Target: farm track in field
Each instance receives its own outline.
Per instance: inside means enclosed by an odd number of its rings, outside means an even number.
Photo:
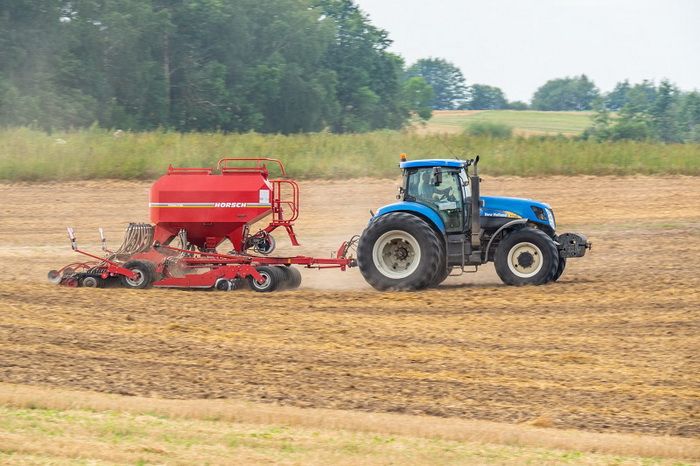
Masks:
[[[419,414],[512,422],[532,421],[557,427],[700,437],[700,364],[697,359],[700,325],[700,232],[700,179],[689,177],[487,178],[482,192],[531,197],[552,203],[561,231],[582,231],[594,242],[593,250],[584,259],[572,260],[560,283],[541,287],[513,288],[502,286],[490,266],[478,274],[451,278],[439,289],[415,293],[377,293],[366,286],[357,270],[346,272],[304,271],[305,285],[298,291],[264,295],[246,291],[225,293],[166,290],[64,289],[44,284],[45,272],[73,260],[63,227],[73,225],[83,248],[97,250],[97,226],[105,226],[112,247],[121,241],[121,230],[128,221],[148,221],[146,182],[0,184],[0,276],[0,381],[167,398],[230,398],[301,406]],[[298,253],[328,255],[344,239],[362,230],[370,208],[392,201],[395,181],[356,180],[339,182],[302,183],[302,212],[298,230],[303,246]],[[281,254],[293,251],[284,245]]]

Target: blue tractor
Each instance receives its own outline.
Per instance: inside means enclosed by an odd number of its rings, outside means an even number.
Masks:
[[[474,271],[487,262],[494,262],[497,273],[504,283],[510,285],[539,285],[558,280],[563,272],[568,258],[582,257],[591,246],[584,235],[573,233],[557,234],[554,213],[548,204],[526,199],[480,195],[478,169],[479,156],[472,160],[435,159],[407,161],[403,154],[400,165],[403,172],[403,182],[397,197],[399,201],[381,208],[374,214],[359,240],[357,252],[358,265],[366,281],[378,290],[415,290],[438,286],[454,271]]]

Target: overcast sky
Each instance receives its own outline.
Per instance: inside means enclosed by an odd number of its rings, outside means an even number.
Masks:
[[[626,79],[636,83],[646,78],[658,81],[666,77],[685,90],[700,89],[700,0],[356,0],[357,4],[368,14],[375,25],[387,30],[394,43],[391,50],[403,56],[409,64],[420,58],[441,57],[457,65],[465,75],[468,84],[480,83],[500,86],[510,100],[529,101],[535,90],[549,79],[586,73],[604,91],[610,91],[616,82]]]

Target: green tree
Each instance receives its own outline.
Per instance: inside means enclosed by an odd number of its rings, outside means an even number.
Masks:
[[[337,109],[335,90],[336,77],[323,66],[322,60],[333,39],[334,29],[332,22],[322,20],[319,10],[309,9],[308,3],[300,0],[280,0],[276,2],[258,2],[251,0],[232,0],[225,2],[211,1],[176,4],[169,10],[176,33],[170,37],[171,125],[182,130],[208,130],[282,132],[315,131],[325,128]]]
[[[590,110],[595,99],[599,97],[599,92],[594,83],[587,78],[587,76],[583,74],[577,77],[569,77],[550,80],[538,89],[535,93],[532,100],[532,107],[538,110],[553,111],[575,111]]]
[[[508,103],[502,90],[498,87],[481,84],[474,84],[469,87],[469,98],[464,108],[478,110],[495,110],[507,108]]]
[[[593,103],[593,107],[594,113],[591,119],[593,123],[591,127],[587,128],[582,135],[582,139],[593,139],[599,142],[607,140],[611,138],[611,119],[605,100],[598,98]]]
[[[676,106],[678,91],[669,81],[665,80],[660,83],[656,98],[650,112],[651,116],[651,121],[654,131],[656,139],[666,142],[680,142],[682,139],[678,129],[678,110]]]
[[[324,65],[337,75],[337,97],[339,108],[336,118],[331,122],[331,129],[337,132],[357,132],[383,128],[401,128],[407,120],[409,113],[403,104],[400,78],[403,67],[403,59],[387,51],[390,42],[387,32],[372,25],[367,17],[352,0],[318,0],[316,4],[328,20],[332,21],[335,26],[335,36],[333,42],[326,50],[323,61]]]
[[[95,119],[98,103],[75,86],[67,86],[62,81],[62,76],[71,61],[66,52],[69,41],[65,33],[66,27],[61,18],[65,18],[64,2],[39,2],[28,0],[0,1],[0,125],[30,125],[48,130],[60,126],[82,126],[91,124]]]
[[[419,60],[409,68],[406,72],[407,77],[422,77],[432,88],[434,93],[434,97],[431,107],[435,109],[448,110],[458,108],[467,99],[467,90],[464,77],[460,69],[453,64],[441,58],[428,58]]]
[[[411,111],[417,114],[423,120],[427,120],[431,118],[432,114],[432,109],[431,104],[434,97],[434,93],[432,88],[422,77],[411,77],[404,81],[402,85],[402,92],[404,105]]]
[[[96,121],[102,126],[138,130],[162,127],[186,131],[255,131],[285,133],[322,130],[355,131],[401,127],[409,118],[400,80],[404,61],[386,50],[390,42],[386,32],[373,26],[352,0],[277,0],[268,3],[255,0],[18,0],[0,2],[0,125],[33,125],[47,129],[90,125]]]
[[[679,124],[681,128],[681,133],[684,140],[688,142],[700,143],[700,92],[694,91],[683,95],[679,111],[680,113]]]
[[[514,110],[528,110],[529,108],[528,104],[524,102],[520,101],[509,101],[506,106],[505,108],[507,109]]]
[[[608,110],[617,111],[621,109],[627,102],[629,92],[631,88],[628,80],[617,83],[612,91],[605,95],[605,105]]]
[[[609,93],[606,97],[606,105],[600,109],[597,105],[592,127],[586,130],[583,137],[601,140],[619,140],[624,139],[641,140],[652,139],[669,143],[692,142],[700,142],[700,92],[683,93],[667,80],[662,81],[658,87],[651,81],[646,80],[633,86],[625,85],[624,103],[615,119],[609,116],[607,109],[610,105]],[[623,85],[619,84],[615,89],[622,89]]]
[[[611,126],[610,131],[611,139],[616,140],[628,139],[631,140],[640,140],[653,139],[655,135],[654,122],[652,115],[652,109],[657,98],[657,90],[655,85],[650,81],[644,80],[644,81],[631,87],[627,93],[627,99],[625,104],[620,110],[618,119]]]

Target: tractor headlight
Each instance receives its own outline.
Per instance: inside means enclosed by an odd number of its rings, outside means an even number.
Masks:
[[[547,213],[549,218],[549,223],[553,230],[556,230],[556,222],[553,210],[549,209],[547,209]]]
[[[538,206],[531,206],[531,208],[535,214],[538,219],[549,224],[553,229],[557,229],[556,228],[555,218],[552,210],[548,208],[542,208]]]
[[[536,206],[531,206],[531,208],[535,214],[538,219],[544,222],[549,222],[549,219],[547,214],[545,210],[540,207]]]

